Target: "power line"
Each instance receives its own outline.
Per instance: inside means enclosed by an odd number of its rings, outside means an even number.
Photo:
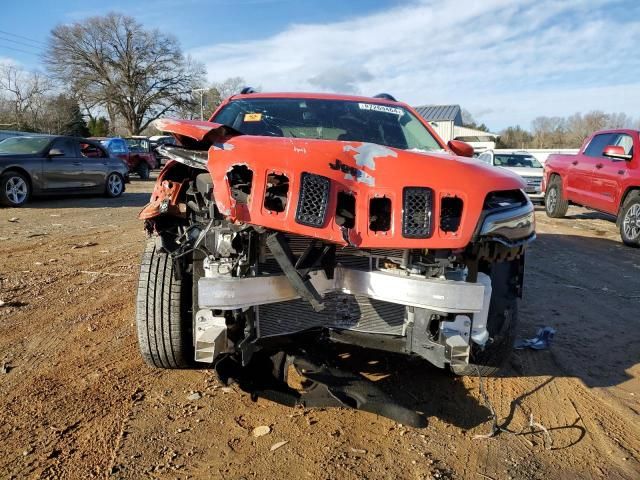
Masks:
[[[25,46],[33,49],[37,48],[41,48],[40,47],[36,47],[33,45],[29,44],[25,42],[22,42],[18,40],[15,40],[7,38],[2,38],[5,36],[4,35],[0,33],[0,41],[16,43],[16,44]]]
[[[39,56],[42,54],[31,51],[24,50],[13,46],[5,45],[0,44],[0,49],[6,49],[20,52],[35,56]]]
[[[37,40],[36,40],[17,34],[1,30],[0,29],[0,33],[18,38],[34,43],[46,46],[47,44],[44,42]]]

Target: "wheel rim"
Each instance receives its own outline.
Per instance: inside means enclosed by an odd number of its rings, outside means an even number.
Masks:
[[[547,195],[547,198],[545,203],[547,208],[547,211],[552,212],[554,211],[557,203],[557,198],[558,196],[556,187],[551,187]]]
[[[120,194],[122,190],[122,182],[121,178],[117,175],[113,174],[109,177],[108,182],[108,187],[110,194],[114,195],[115,196]]]
[[[10,202],[17,205],[22,204],[26,200],[28,193],[28,188],[27,184],[23,178],[17,176],[15,177],[10,177],[6,183],[5,188],[5,193]]]
[[[636,240],[640,238],[640,204],[636,203],[629,208],[626,213],[623,222],[623,228],[625,236],[630,240]]]

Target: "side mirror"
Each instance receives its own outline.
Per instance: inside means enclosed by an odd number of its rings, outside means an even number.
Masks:
[[[457,140],[450,140],[447,145],[452,150],[455,155],[466,157],[472,157],[474,153],[474,150],[472,146],[465,142]]]
[[[48,155],[49,158],[64,156],[64,152],[61,149],[57,148],[53,148],[49,150]]]
[[[626,154],[624,148],[621,146],[609,145],[604,148],[603,155],[604,156],[614,159],[627,160],[631,160],[633,155]]]

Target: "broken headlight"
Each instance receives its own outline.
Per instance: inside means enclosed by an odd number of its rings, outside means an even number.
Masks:
[[[535,231],[535,215],[533,206],[529,201],[526,205],[511,209],[504,210],[486,215],[480,229],[480,236],[501,238],[510,241],[525,239],[531,237]]]

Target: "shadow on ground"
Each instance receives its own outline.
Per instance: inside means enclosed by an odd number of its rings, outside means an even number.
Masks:
[[[527,254],[527,272],[524,298],[520,303],[519,338],[532,338],[539,327],[550,326],[557,330],[550,350],[539,351],[525,350],[515,352],[511,360],[511,367],[504,372],[508,376],[565,376],[576,377],[590,387],[606,387],[618,385],[633,378],[627,371],[636,365],[640,356],[640,332],[637,313],[640,306],[640,250],[624,246],[620,241],[603,238],[572,235],[540,233]]]
[[[471,395],[461,379],[448,371],[437,368],[425,360],[392,353],[364,349],[343,345],[336,347],[337,366],[346,370],[356,371],[368,378],[399,405],[422,414],[427,418],[436,417],[445,422],[465,430],[473,428],[486,422],[490,414],[490,410],[481,403],[477,394]]]
[[[108,208],[137,207],[141,208],[149,202],[150,193],[125,192],[123,195],[117,198],[106,198],[102,196],[79,195],[71,197],[63,197],[57,196],[53,197],[36,197],[31,199],[22,209],[34,209],[53,208],[57,209],[72,208]]]

